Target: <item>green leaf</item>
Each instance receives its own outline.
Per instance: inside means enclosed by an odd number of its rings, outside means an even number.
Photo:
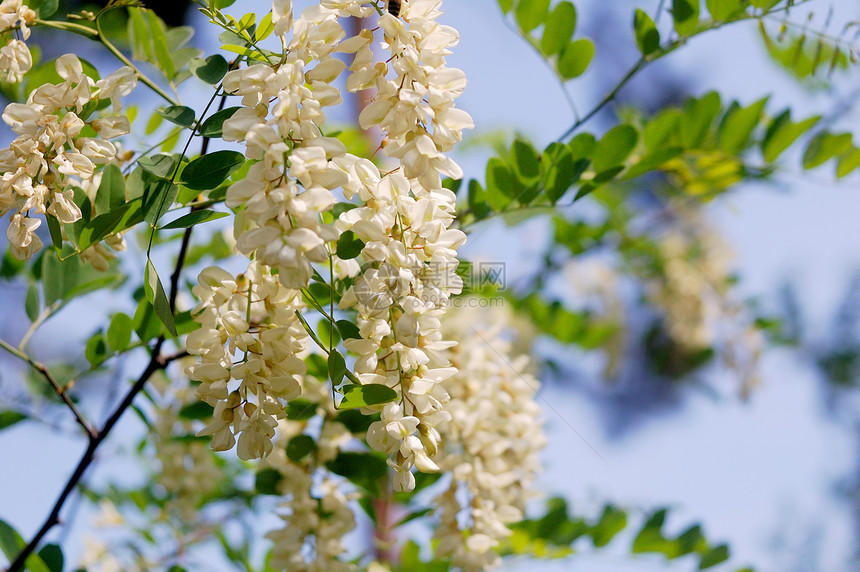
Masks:
[[[517,139],[512,143],[511,154],[513,168],[519,179],[525,182],[532,182],[538,178],[540,174],[540,160],[537,152],[531,144],[520,139]]]
[[[173,221],[162,226],[159,230],[169,230],[186,228],[214,220],[229,216],[228,213],[220,212],[209,210],[193,211]]]
[[[222,135],[222,131],[223,123],[238,111],[241,107],[231,107],[218,111],[205,120],[200,128],[200,132],[203,137],[212,138],[220,138]]]
[[[521,30],[527,33],[533,30],[543,23],[547,17],[550,0],[527,0],[518,2],[515,9],[515,19]]]
[[[729,559],[730,555],[728,545],[722,544],[711,549],[702,556],[699,567],[699,570],[703,570],[719,564]]]
[[[173,313],[159,277],[151,260],[147,260],[145,275],[144,287],[146,298],[153,307],[157,316],[161,322],[173,336],[177,335]]]
[[[54,247],[55,251],[59,252],[62,250],[63,244],[62,230],[59,222],[54,216],[47,216],[46,220],[52,242],[52,246]]]
[[[337,321],[336,325],[342,339],[360,339],[361,337],[358,326],[348,320],[343,319]]]
[[[255,39],[258,43],[271,35],[274,30],[274,26],[272,23],[272,13],[268,12],[263,18],[258,25],[255,31]]]
[[[151,135],[163,124],[164,118],[157,114],[152,114],[148,120],[146,124],[144,133],[147,135]]]
[[[719,137],[719,145],[727,154],[736,155],[745,148],[753,129],[758,125],[768,98],[766,97],[744,108],[738,107],[730,111],[720,126]]]
[[[685,102],[683,114],[680,119],[679,128],[683,146],[687,148],[697,148],[701,146],[714,121],[721,111],[722,107],[720,96],[717,92],[712,91],[697,99],[693,98]]]
[[[564,0],[555,6],[545,24],[540,43],[541,50],[545,55],[550,56],[560,53],[570,42],[575,31],[577,20],[577,14],[575,6],[571,2]]]
[[[511,167],[508,163],[501,158],[497,157],[493,157],[488,161],[486,169],[486,184],[488,193],[494,191],[498,191],[511,199],[516,199],[523,192],[524,187],[517,177],[515,177]]]
[[[214,412],[214,407],[203,401],[196,401],[182,407],[178,414],[180,418],[192,420],[207,420],[212,419]]]
[[[327,347],[334,347],[340,342],[339,334],[337,330],[328,319],[321,319],[317,324],[316,330],[319,340]],[[329,303],[331,296],[331,290],[328,284],[315,283],[310,285],[309,289],[313,292],[315,292],[314,297],[321,305],[325,305]]]
[[[145,221],[154,227],[160,218],[170,207],[174,202],[178,193],[179,186],[166,179],[156,179],[145,187],[142,202],[142,214]]]
[[[637,46],[643,55],[648,55],[659,49],[660,41],[660,35],[654,22],[647,13],[637,8],[634,15],[634,29]]]
[[[693,33],[698,26],[700,8],[700,4],[699,0],[673,0],[672,12],[675,30],[682,36],[687,36]]]
[[[172,80],[176,76],[176,71],[172,57],[166,33],[166,26],[162,20],[152,11],[146,11],[146,17],[149,31],[155,57],[154,63],[161,69],[167,78]]]
[[[182,183],[189,188],[200,191],[214,189],[228,178],[231,174],[245,163],[245,156],[237,151],[221,150],[197,158],[187,165],[181,175]]]
[[[651,552],[652,553],[661,553],[671,559],[678,555],[678,551],[676,543],[664,537],[662,530],[667,511],[666,509],[661,509],[651,516],[644,525],[634,540],[631,550],[635,554]]]
[[[388,473],[388,467],[383,455],[376,453],[362,453],[341,451],[335,459],[326,463],[326,467],[334,473],[346,478],[351,482],[361,487],[375,495],[379,495],[379,488],[380,480]]]
[[[140,300],[133,319],[134,329],[141,341],[145,343],[163,334],[163,327],[156,315],[152,305],[145,297]]]
[[[592,165],[595,172],[600,173],[617,166],[621,165],[634,149],[638,140],[638,131],[630,125],[623,124],[615,127],[606,133],[595,148],[592,160]]]
[[[77,238],[77,246],[79,251],[83,251],[112,234],[120,232],[143,221],[142,204],[142,199],[136,199],[97,217],[84,226]]]
[[[786,110],[781,114],[775,118],[769,127],[765,136],[762,142],[762,150],[765,161],[771,163],[775,161],[779,155],[783,152],[801,136],[814,126],[819,121],[820,116],[811,117],[798,123],[791,122],[791,110]]]
[[[583,74],[588,68],[594,56],[595,50],[595,46],[592,40],[588,38],[581,38],[565,46],[560,56],[557,64],[559,72],[564,79],[573,79]]]
[[[718,21],[725,21],[740,11],[741,7],[741,0],[706,0],[706,6],[713,20]]]
[[[651,151],[655,151],[665,147],[676,147],[681,145],[681,141],[679,135],[679,124],[684,114],[678,109],[674,108],[664,110],[645,124],[643,131],[643,142],[647,150]]]
[[[0,430],[5,429],[29,418],[25,415],[16,411],[8,410],[0,410]]]
[[[49,18],[57,12],[59,4],[58,0],[30,0],[27,4],[29,7],[37,12],[40,19],[45,20]]]
[[[606,545],[622,530],[627,526],[627,516],[625,512],[610,505],[605,507],[598,523],[591,528],[592,543],[596,547],[602,547]]]
[[[341,411],[335,418],[335,421],[342,423],[351,433],[361,434],[365,434],[372,423],[379,419],[379,414],[366,415],[355,409]]]
[[[860,149],[853,147],[840,156],[837,166],[836,174],[837,178],[841,178],[849,174],[858,167],[860,167]]]
[[[90,337],[86,345],[85,352],[85,357],[93,368],[104,362],[107,357],[107,347],[104,336],[100,329],[97,333]]]
[[[303,421],[312,418],[317,413],[318,404],[304,399],[293,399],[286,405],[286,414],[288,419],[294,421]]]
[[[365,245],[353,231],[345,231],[338,239],[336,245],[336,255],[343,260],[350,260],[358,257],[361,253]]]
[[[332,214],[335,219],[339,218],[342,214],[358,207],[358,205],[352,203],[344,202],[340,202],[333,205],[331,210]]]
[[[292,461],[298,463],[316,451],[318,447],[312,436],[301,434],[291,438],[286,447],[286,456]]]
[[[335,349],[329,354],[327,362],[328,374],[334,386],[336,386],[342,382],[344,377],[346,374],[346,368],[345,361],[342,355]]]
[[[65,296],[67,292],[77,284],[80,271],[80,260],[76,257],[60,262],[55,251],[45,251],[42,260],[42,281],[44,304],[49,306]]]
[[[117,313],[112,318],[107,333],[107,341],[110,348],[116,352],[122,352],[126,350],[130,343],[133,324],[131,317],[124,313]]]
[[[11,563],[25,547],[26,543],[16,530],[3,520],[0,520],[0,548]],[[42,559],[38,554],[32,554],[25,560],[25,567],[30,572],[52,572]]]
[[[38,287],[35,283],[31,283],[27,290],[25,298],[25,310],[27,315],[31,322],[35,322],[38,318],[41,311],[39,293]]]
[[[51,572],[63,572],[64,558],[61,548],[55,544],[48,544],[38,551],[38,555],[48,567]]]
[[[833,157],[841,154],[845,152],[851,147],[852,141],[852,133],[833,134],[826,132],[821,132],[814,137],[810,142],[803,156],[803,165],[804,169],[811,169],[819,166]]]
[[[136,163],[145,171],[158,178],[166,179],[171,177],[175,171],[177,165],[177,161],[172,155],[162,153],[154,155],[142,157]]]
[[[196,117],[194,110],[188,107],[179,105],[172,105],[167,107],[157,109],[156,113],[168,121],[177,125],[188,128],[192,127],[194,125]]]
[[[513,6],[514,0],[498,0],[498,3],[503,14],[507,14]]]
[[[257,472],[255,476],[255,490],[257,494],[266,495],[280,495],[279,485],[284,476],[277,470],[272,468],[266,468]]]
[[[153,53],[146,21],[144,18],[144,9],[133,7],[128,10],[129,17],[128,28],[129,39],[132,49],[132,55],[134,59],[149,61],[153,61]]]
[[[584,171],[588,164],[588,160],[580,160],[579,164],[574,161],[572,152],[568,146],[554,141],[544,151],[541,158],[541,177],[548,199],[553,203],[559,200],[565,193],[578,179]]]
[[[584,132],[575,136],[568,144],[574,160],[585,159],[591,159],[597,144],[597,139],[590,133]]]
[[[125,180],[120,169],[117,165],[111,163],[105,166],[95,200],[95,211],[97,215],[107,213],[122,206],[126,200],[126,189]]]
[[[218,53],[205,58],[193,58],[189,63],[189,69],[196,77],[209,84],[214,85],[220,82],[229,70],[229,65],[226,59]]]
[[[387,403],[394,401],[397,397],[396,391],[386,385],[378,384],[370,384],[364,385],[353,384],[342,387],[339,391],[345,396],[338,406],[338,409],[351,409]]]

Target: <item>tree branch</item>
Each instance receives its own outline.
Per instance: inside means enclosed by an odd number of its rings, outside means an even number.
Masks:
[[[0,347],[15,356],[21,359],[27,363],[36,371],[47,380],[57,394],[71,411],[77,422],[83,429],[91,442],[98,437],[98,433],[86,420],[68,394],[67,389],[71,386],[72,382],[65,386],[61,385],[53,376],[45,365],[32,359],[29,355],[13,347],[3,340],[0,340]]]
[[[686,36],[676,38],[653,52],[642,56],[596,106],[578,120],[559,137],[555,141],[562,142],[576,132],[578,128],[582,126],[616,98],[619,92],[645,67],[650,63],[659,59],[673,52],[693,38],[704,33],[738,22],[752,20],[759,20],[777,13],[787,11],[791,6],[785,6],[778,8],[772,9],[759,14],[742,12],[727,21],[704,21],[697,30]],[[796,6],[807,2],[809,0],[803,0],[794,4]]]
[[[152,355],[148,365],[126,394],[120,404],[114,409],[101,431],[91,438],[85,451],[62,491],[55,502],[51,511],[42,526],[33,538],[18,555],[8,568],[8,572],[22,572],[26,560],[35,550],[46,535],[54,526],[60,523],[59,515],[64,505],[93,461],[98,448],[107,437],[136,397],[154,373],[165,368],[173,361],[187,355],[185,351],[169,356],[163,356],[160,351],[165,340],[163,336],[158,338],[152,351]]]
[[[40,529],[9,566],[6,572],[19,572],[23,570],[26,560],[36,549],[48,532],[56,525],[60,523],[60,513],[67,500],[80,482],[86,471],[95,459],[95,454],[98,448],[111,432],[127,409],[131,407],[135,398],[143,389],[153,374],[164,369],[172,362],[188,355],[185,349],[170,356],[162,356],[161,350],[165,340],[164,336],[160,336],[153,347],[148,365],[107,419],[101,431],[91,433],[87,448],[81,458]],[[179,281],[190,241],[191,228],[186,230],[177,260],[175,269],[171,277],[171,287],[169,298],[171,311],[175,310],[175,304],[178,293]],[[32,359],[11,347],[5,348],[33,365]],[[50,375],[45,368],[43,374]]]

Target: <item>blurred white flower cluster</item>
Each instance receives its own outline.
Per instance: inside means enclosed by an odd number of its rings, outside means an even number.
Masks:
[[[129,120],[122,115],[120,97],[128,95],[137,84],[137,77],[131,68],[123,67],[97,82],[85,74],[80,60],[74,54],[66,54],[56,60],[56,69],[63,83],[41,85],[30,94],[26,103],[9,103],[1,117],[18,136],[8,148],[0,150],[0,215],[12,212],[7,234],[12,255],[21,260],[30,259],[43,245],[36,233],[42,220],[30,215],[45,214],[52,216],[61,224],[71,224],[81,219],[82,212],[75,200],[75,187],[90,186],[98,166],[117,160],[117,147],[108,140],[129,133]],[[91,103],[106,99],[112,100],[113,114],[85,121],[92,109]],[[102,251],[85,254],[84,259],[95,260],[94,266],[99,266],[107,252],[100,244]],[[124,248],[121,238],[114,238],[110,244],[119,249]]]
[[[446,383],[451,397],[446,407],[453,418],[441,432],[447,446],[439,467],[452,474],[450,486],[434,500],[440,523],[434,533],[437,555],[450,558],[453,565],[466,571],[478,571],[498,566],[501,561],[496,549],[511,533],[507,525],[523,519],[526,501],[535,496],[534,481],[541,468],[539,456],[546,443],[540,408],[534,398],[541,384],[532,372],[534,365],[526,354],[513,353],[523,341],[513,331],[513,316],[502,310],[488,311],[474,308],[459,308],[446,318],[443,331],[461,342],[451,350],[452,362],[458,373]]]

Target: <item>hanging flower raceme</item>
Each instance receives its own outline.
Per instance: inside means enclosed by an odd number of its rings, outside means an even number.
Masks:
[[[364,244],[365,269],[341,301],[341,307],[357,309],[361,339],[346,340],[345,347],[359,356],[355,369],[362,383],[383,383],[398,391],[398,400],[383,407],[381,419],[370,427],[367,437],[369,445],[392,456],[388,463],[395,469],[394,490],[412,490],[415,482],[411,468],[430,473],[439,469],[433,458],[441,445],[437,427],[451,418],[444,405],[449,398],[443,382],[457,372],[449,364],[445,351],[456,343],[442,335],[440,327],[450,296],[460,292],[463,284],[457,273],[456,249],[465,241],[465,233],[449,228],[455,217],[456,195],[442,186],[442,176],[462,177],[461,169],[446,155],[461,138],[463,129],[472,127],[471,117],[453,106],[466,84],[463,72],[445,67],[445,57],[459,40],[455,29],[438,24],[440,1],[416,1],[403,4],[401,19],[387,12],[378,19],[389,55],[383,62],[374,62],[370,31],[343,43],[343,51],[355,54],[346,85],[352,92],[376,87],[376,99],[360,114],[362,128],[377,126],[384,132],[383,151],[399,165],[384,176],[369,160],[343,162],[350,175],[350,185],[343,187],[348,200],[356,195],[364,204],[341,215],[337,224],[342,231],[351,230]]]
[[[436,500],[436,513],[441,521],[435,532],[437,555],[451,558],[453,565],[468,571],[479,571],[497,566],[501,562],[496,548],[511,532],[507,525],[522,520],[526,501],[535,496],[533,485],[540,468],[539,454],[546,443],[535,395],[541,385],[531,371],[533,367],[527,355],[513,355],[514,344],[504,338],[511,333],[511,319],[504,311],[462,307],[448,315],[442,331],[461,342],[451,350],[451,360],[458,373],[445,383],[451,397],[446,407],[453,419],[441,430],[446,446],[439,462],[441,468],[453,476],[450,486]]]
[[[274,543],[269,565],[276,570],[302,571],[311,572],[319,570],[342,572],[356,569],[353,564],[342,559],[346,552],[344,536],[355,528],[356,522],[351,503],[358,495],[343,491],[342,481],[327,474],[321,480],[318,468],[335,459],[341,450],[354,441],[353,434],[341,423],[333,419],[336,412],[330,398],[330,388],[327,382],[307,375],[303,379],[303,397],[319,403],[311,406],[312,411],[302,411],[298,417],[312,417],[311,413],[321,413],[322,427],[308,420],[281,420],[278,429],[279,436],[274,451],[266,458],[265,467],[275,470],[279,475],[277,491],[283,499],[279,506],[279,514],[284,526],[269,532],[266,537]],[[311,439],[310,431],[315,433],[314,444],[301,457],[291,452],[290,442]]]
[[[212,436],[212,448],[217,451],[230,450],[238,442],[237,455],[244,460],[261,457],[270,454],[278,418],[283,418],[285,402],[301,395],[300,375],[306,372],[306,364],[299,356],[306,348],[308,336],[295,313],[304,307],[297,291],[284,287],[265,265],[254,260],[244,274],[235,277],[219,267],[208,267],[201,272],[193,292],[201,301],[194,311],[195,319],[201,326],[187,337],[186,346],[190,354],[200,356],[201,362],[191,366],[185,371],[191,379],[200,382],[197,392],[199,398],[214,407],[214,420],[198,434]]]
[[[131,68],[123,68],[98,81],[87,76],[79,59],[74,54],[66,54],[56,60],[56,70],[64,82],[57,84],[44,84],[31,93],[26,103],[10,103],[1,117],[18,136],[7,149],[0,150],[0,215],[12,211],[7,234],[13,256],[21,260],[30,259],[43,245],[36,233],[42,220],[30,216],[34,214],[48,214],[64,225],[81,220],[82,212],[75,199],[75,189],[91,185],[97,167],[116,160],[117,148],[109,139],[128,133],[129,119],[117,113],[121,110],[119,97],[128,95],[136,85],[136,76]],[[112,99],[115,113],[107,117],[88,119],[98,99]],[[100,137],[84,136],[84,130],[89,125]]]
[[[323,136],[321,128],[326,118],[323,108],[341,103],[340,91],[332,84],[346,66],[332,55],[345,34],[337,18],[352,15],[366,16],[372,9],[357,2],[327,2],[308,8],[293,22],[290,2],[278,1],[273,5],[273,23],[285,48],[284,60],[275,64],[261,64],[229,72],[224,79],[225,92],[242,96],[243,107],[224,123],[224,139],[245,142],[247,156],[258,161],[243,180],[231,185],[227,195],[227,205],[240,211],[236,225],[237,249],[278,270],[280,279],[285,286],[297,289],[307,286],[313,273],[312,264],[330,261],[326,243],[336,240],[339,235],[334,226],[321,222],[321,216],[337,202],[332,191],[347,183],[347,175],[335,162],[346,156],[346,147],[337,139]],[[288,40],[285,34],[292,29],[292,39]]]
[[[443,407],[448,398],[442,382],[457,372],[449,364],[445,351],[456,343],[443,337],[440,327],[450,296],[459,293],[463,283],[457,275],[456,248],[465,241],[465,233],[450,228],[455,216],[456,195],[442,186],[442,175],[461,176],[460,168],[445,156],[472,120],[452,105],[464,86],[463,73],[445,67],[444,57],[458,40],[455,30],[437,24],[439,2],[414,2],[404,13],[409,25],[389,14],[380,17],[386,47],[392,51],[390,61],[373,63],[371,31],[347,39],[339,18],[372,16],[373,8],[357,0],[323,0],[293,20],[290,2],[275,1],[271,19],[285,51],[279,61],[261,62],[225,75],[224,91],[242,97],[243,106],[223,124],[224,139],[244,143],[246,156],[255,161],[245,178],[229,187],[225,203],[237,212],[234,229],[238,248],[293,294],[283,296],[296,304],[314,274],[314,263],[324,264],[339,278],[354,278],[354,284],[342,297],[339,308],[357,310],[360,338],[347,339],[343,346],[357,356],[354,379],[363,384],[384,384],[396,390],[396,402],[369,408],[365,412],[381,411],[382,417],[366,434],[371,447],[390,454],[397,491],[414,488],[413,467],[426,472],[439,470],[433,459],[441,444],[437,427],[451,417]],[[190,370],[192,378],[203,382],[199,394],[216,407],[216,420],[204,431],[214,435],[213,444],[219,449],[232,447],[238,410],[245,411],[242,424],[259,415],[260,407],[249,410],[246,396],[225,389],[229,379],[243,378],[250,366],[229,366],[236,349],[226,320],[227,297],[247,298],[253,286],[239,288],[232,276],[216,277],[212,268],[201,279],[200,294],[211,298],[210,290],[227,289],[223,302],[202,302],[198,321],[208,333],[194,333],[192,352],[202,356],[203,363]],[[397,109],[376,121],[385,131],[385,152],[400,165],[385,175],[369,160],[350,155],[341,141],[323,135],[324,108],[341,102],[340,92],[332,84],[346,67],[334,53],[355,53],[348,85],[356,89],[377,87],[380,101],[397,99]],[[335,255],[333,242],[348,231],[363,243],[364,272],[356,259],[342,260]],[[328,213],[336,202],[334,190],[359,203],[332,222]],[[253,457],[268,453],[275,424],[271,414],[258,431],[267,446],[253,448]],[[293,328],[295,318],[287,312],[285,325],[270,315],[267,323]],[[296,396],[278,395],[282,401]]]

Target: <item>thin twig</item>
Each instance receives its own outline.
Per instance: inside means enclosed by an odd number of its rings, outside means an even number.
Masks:
[[[70,397],[67,391],[72,382],[65,386],[61,385],[53,376],[45,365],[32,359],[29,355],[15,348],[3,340],[0,340],[0,347],[15,356],[26,362],[32,368],[47,380],[57,394],[72,412],[77,422],[84,430],[91,442],[98,437],[98,433],[86,420],[78,408]]]

